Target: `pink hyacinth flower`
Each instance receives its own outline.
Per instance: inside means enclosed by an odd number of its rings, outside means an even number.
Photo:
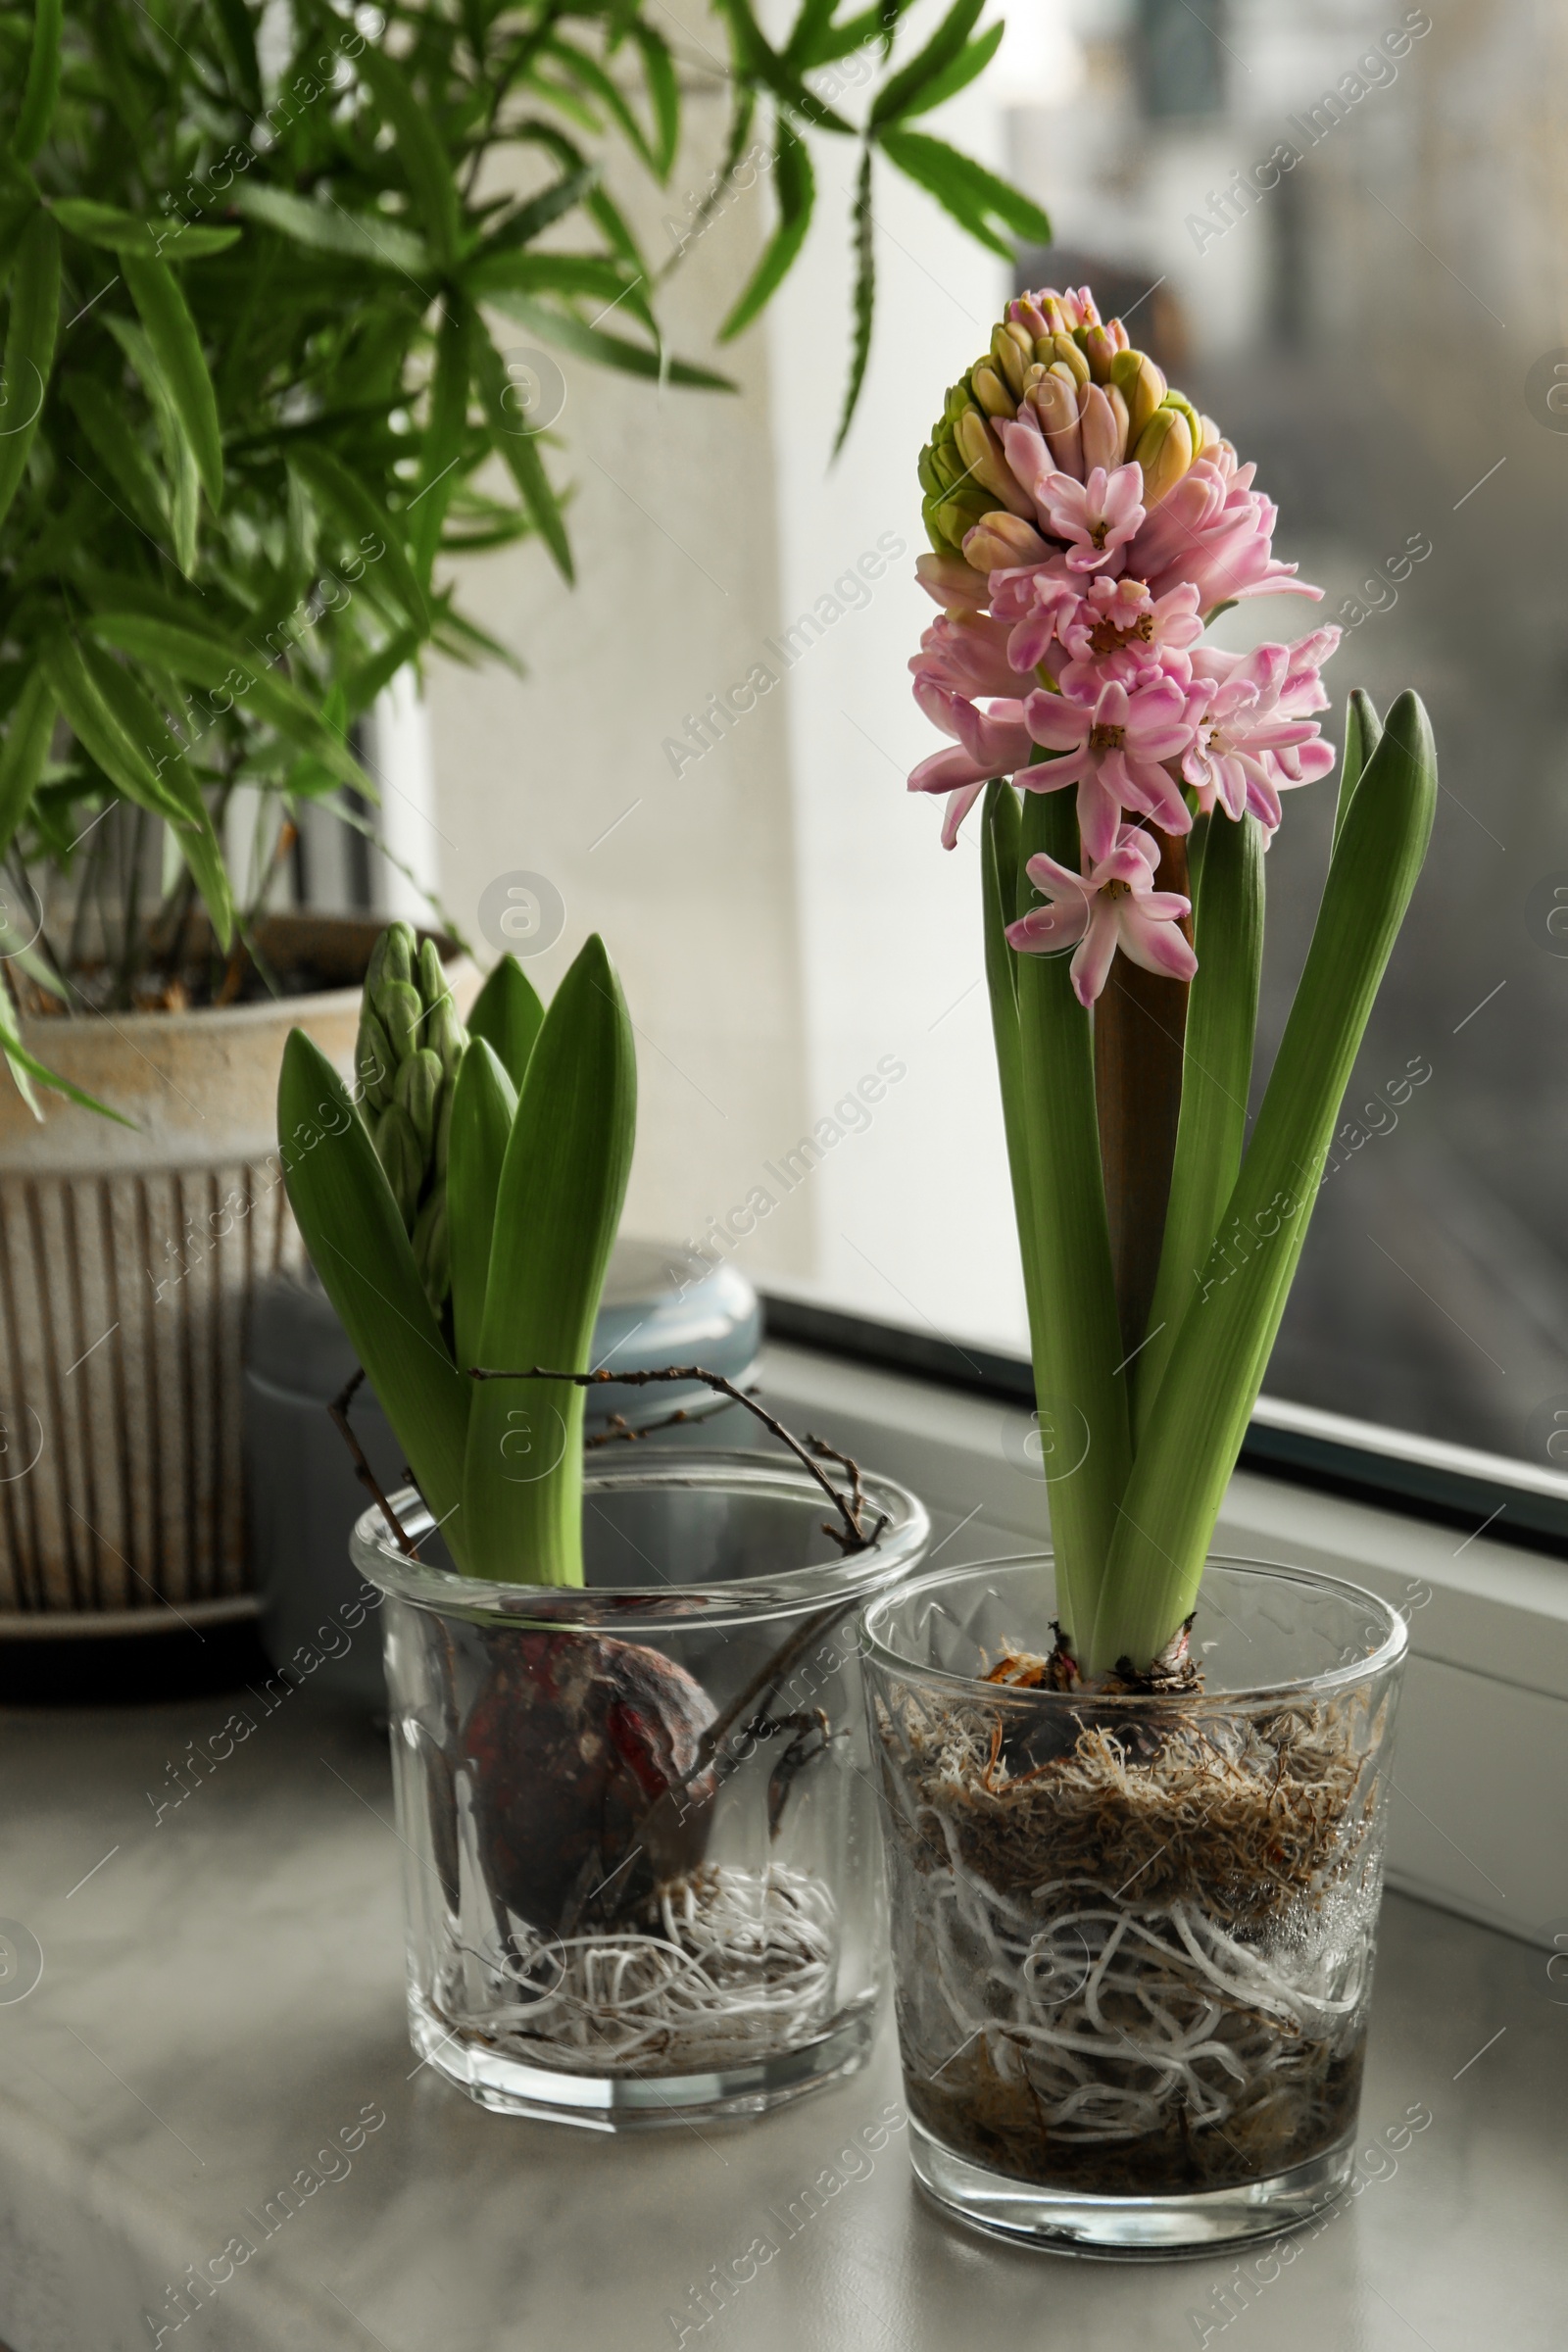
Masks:
[[[1068,543],[1067,565],[1074,571],[1122,570],[1124,560],[1122,553],[1146,521],[1142,501],[1143,475],[1141,466],[1132,463],[1109,471],[1095,466],[1083,483],[1060,471],[1047,475],[1032,493],[1045,511],[1045,525],[1056,538]]]
[[[941,839],[945,848],[955,848],[959,827],[990,779],[1010,773],[1029,760],[1033,744],[1016,701],[1000,701],[987,713],[932,676],[916,674],[914,695],[925,715],[958,742],[921,761],[908,777],[908,791],[948,794]]]
[[[1200,611],[1208,612],[1214,605],[1265,593],[1289,592],[1321,598],[1321,589],[1296,579],[1297,566],[1274,560],[1270,545],[1277,512],[1272,502],[1250,490],[1251,467],[1243,467],[1230,476],[1206,458],[1197,462],[1151,514],[1125,555],[1125,568],[1146,580],[1156,598],[1186,581],[1198,587]]]
[[[1011,666],[1007,650],[1010,631],[1005,623],[990,617],[945,613],[922,633],[920,654],[907,663],[911,673],[969,696],[1015,696],[1020,683]]]
[[[1148,682],[1152,674],[1163,674],[1186,686],[1193,674],[1193,649],[1202,630],[1197,587],[1187,582],[1154,599],[1143,581],[1127,576],[1112,581],[1102,575],[1090,582],[1088,595],[1058,621],[1058,634],[1069,658],[1057,674],[1063,692],[1079,700],[1093,700],[1109,679],[1128,686]]]
[[[1121,829],[1107,854],[1093,862],[1086,876],[1077,876],[1043,854],[1030,858],[1025,867],[1031,881],[1049,903],[1032,910],[1006,928],[1007,942],[1018,952],[1050,954],[1077,944],[1069,972],[1076,997],[1087,1009],[1103,989],[1117,948],[1142,967],[1187,981],[1195,975],[1198,958],[1178,924],[1192,912],[1188,898],[1152,888],[1159,849],[1147,833],[1130,826]]]
[[[1027,731],[1036,743],[1064,756],[1028,768],[1014,778],[1028,789],[1048,791],[1078,783],[1077,815],[1084,852],[1092,860],[1106,858],[1115,845],[1123,810],[1130,808],[1153,817],[1166,832],[1186,833],[1193,819],[1179,789],[1162,764],[1190,752],[1206,689],[1184,690],[1171,680],[1131,689],[1108,682],[1092,705],[1041,690],[1027,696],[1020,707]]]
[[[1054,565],[1025,570],[1011,570],[992,575],[992,618],[1012,624],[1007,641],[1007,659],[1014,672],[1024,678],[1037,671],[1057,639],[1060,620],[1075,611],[1079,603],[1079,583],[1061,576],[1064,568]]]
[[[925,552],[915,559],[915,571],[918,584],[947,612],[971,612],[984,610],[988,599],[988,584],[985,574],[976,571],[957,555]]]
[[[1250,810],[1271,832],[1281,820],[1280,790],[1316,780],[1333,768],[1335,754],[1308,713],[1328,705],[1317,664],[1334,651],[1340,632],[1333,626],[1312,633],[1296,646],[1265,644],[1239,660],[1221,683],[1200,682],[1192,688],[1188,710],[1195,722],[1195,739],[1182,760],[1182,775],[1197,789],[1202,808],[1222,808],[1233,819]]]

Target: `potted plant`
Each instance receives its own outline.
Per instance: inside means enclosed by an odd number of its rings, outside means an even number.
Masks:
[[[1310,951],[1250,1138],[1246,1134],[1263,925],[1264,853],[1285,794],[1333,765],[1316,721],[1336,628],[1232,653],[1203,632],[1238,598],[1307,589],[1270,552],[1274,511],[1231,447],[1081,289],[1013,301],[986,355],[952,391],[920,466],[932,550],[918,568],[942,610],[912,666],[920,704],[954,739],[910,782],[949,795],[946,841],[980,799],[986,960],[1030,1325],[1053,1553],[931,1578],[873,1605],[868,1619],[875,1734],[887,1798],[899,2018],[919,2178],[956,2213],[1038,2242],[1101,2252],[1163,2252],[1279,2228],[1335,2192],[1351,2164],[1382,1866],[1383,1813],[1404,1627],[1381,1601],[1325,1577],[1209,1558],[1214,1525],[1280,1322],[1358,1045],[1428,845],[1437,784],[1432,741],[1419,701],[1401,695],[1382,726],[1363,695],[1350,697],[1333,851]]]
[[[536,536],[565,580],[572,578],[545,355],[515,362],[514,334],[661,384],[723,390],[727,379],[667,351],[651,301],[660,278],[738,189],[770,181],[778,221],[718,330],[740,333],[789,271],[813,208],[806,129],[860,144],[858,270],[847,424],[862,378],[871,321],[872,154],[913,176],[979,237],[1045,233],[1037,208],[913,123],[986,67],[1001,27],[974,34],[980,0],[958,0],[930,42],[894,68],[892,15],[806,7],[777,50],[743,7],[713,13],[728,63],[676,37],[659,6],[363,7],[242,0],[182,18],[46,1],[0,17],[0,304],[4,304],[0,491],[0,1048],[19,1092],[0,1101],[0,1207],[14,1243],[0,1289],[8,1480],[0,1482],[0,1613],[119,1612],[130,1623],[247,1606],[238,1494],[238,1340],[253,1273],[298,1256],[267,1137],[284,1028],[297,1019],[346,1067],[373,930],[277,913],[306,809],[325,806],[356,834],[375,833],[362,721],[388,680],[428,647],[460,660],[516,659],[463,612],[439,560]],[[734,109],[723,166],[672,225],[668,258],[648,255],[605,177],[623,155],[656,186],[670,181],[690,79],[726,85]],[[858,127],[807,82],[869,43],[866,121]],[[460,1006],[475,975],[448,969]]]
[[[879,1884],[854,1612],[917,1561],[929,1531],[919,1503],[825,1448],[771,1453],[583,1451],[584,1395],[595,1383],[691,1381],[694,1367],[631,1374],[590,1363],[589,1348],[630,1162],[635,1109],[634,1041],[615,974],[597,936],[588,940],[545,1011],[515,960],[503,959],[461,1026],[426,1045],[404,940],[390,932],[371,960],[354,1093],[302,1030],[286,1046],[278,1099],[279,1152],[309,1252],[410,1464],[410,1487],[377,1500],[355,1531],[354,1563],[381,1593],[409,1922],[411,2033],[421,2055],[484,2105],[610,2128],[763,2109],[863,2062],[880,1980]]]

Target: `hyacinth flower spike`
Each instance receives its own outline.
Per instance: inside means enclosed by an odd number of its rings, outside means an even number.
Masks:
[[[1415,697],[1400,697],[1382,730],[1365,697],[1352,694],[1330,869],[1310,954],[1252,1136],[1245,1139],[1262,942],[1264,847],[1282,819],[1284,793],[1326,777],[1335,756],[1320,727],[1336,627],[1237,652],[1209,642],[1204,625],[1235,601],[1281,592],[1320,596],[1271,550],[1277,513],[1235,449],[1081,288],[1029,294],[1011,303],[984,360],[951,391],[920,466],[930,548],[918,575],[945,612],[911,664],[918,704],[954,741],[911,774],[910,789],[948,793],[945,846],[982,794],[986,961],[1040,1408],[1081,1420],[1073,1475],[1048,1482],[1064,1657],[1089,1680],[1145,1672],[1180,1639],[1296,1267],[1339,1102],[1430,837],[1437,780],[1430,728]],[[985,509],[955,493],[966,451],[984,456]],[[1167,1129],[1127,1140],[1141,1104],[1176,1102]],[[1110,1198],[1103,1171],[1118,1152],[1121,1175]]]

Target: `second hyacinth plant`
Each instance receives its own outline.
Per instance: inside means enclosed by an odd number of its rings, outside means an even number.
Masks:
[[[911,665],[918,704],[953,742],[915,769],[910,788],[946,796],[946,846],[979,804],[989,981],[1056,1560],[1060,1635],[1051,1674],[1069,1687],[1167,1687],[1190,1677],[1187,1635],[1219,1510],[1284,1313],[1344,1092],[1428,845],[1438,788],[1431,730],[1418,698],[1402,694],[1382,721],[1360,692],[1349,698],[1331,859],[1307,961],[1250,1137],[1246,1134],[1262,947],[1266,852],[1292,791],[1327,777],[1336,755],[1319,730],[1334,625],[1231,651],[1208,633],[1232,605],[1261,597],[1319,598],[1271,549],[1277,512],[1216,421],[1200,413],[1082,288],[1013,300],[981,358],[950,392],[919,466],[930,550],[916,568],[940,611]]]

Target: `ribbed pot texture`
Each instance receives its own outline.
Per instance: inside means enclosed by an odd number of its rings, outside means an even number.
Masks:
[[[7,1081],[0,1082],[0,1619],[153,1614],[172,1625],[170,1606],[232,1603],[248,1591],[241,1449],[241,1349],[250,1290],[261,1276],[301,1262],[303,1250],[283,1191],[274,1131],[276,1082],[285,1037],[299,1024],[348,1076],[360,1015],[358,978],[379,925],[368,918],[298,915],[270,922],[269,955],[352,984],[220,1010],[24,1020],[24,1040],[41,1060],[137,1123],[127,1130],[47,1093],[39,1125]],[[479,975],[463,957],[449,964],[460,1011],[472,1000]]]

